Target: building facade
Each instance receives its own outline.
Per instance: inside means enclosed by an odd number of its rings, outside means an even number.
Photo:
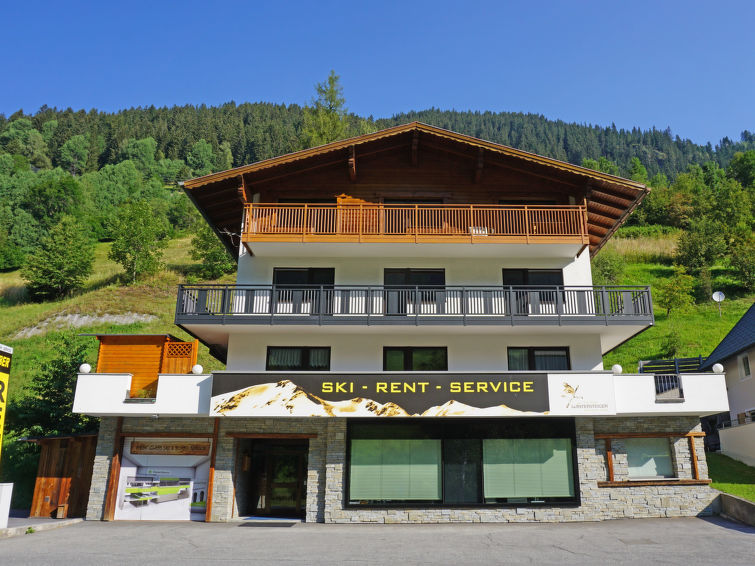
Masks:
[[[289,516],[324,522],[569,521],[692,515],[710,512],[715,493],[710,489],[698,417],[728,409],[724,379],[720,374],[632,375],[603,368],[602,355],[654,324],[649,287],[593,286],[590,261],[649,190],[638,183],[418,123],[413,123],[185,182],[185,191],[239,263],[235,285],[181,285],[178,290],[175,323],[207,346],[227,367],[210,375],[158,372],[153,397],[133,397],[133,372],[80,374],[73,410],[102,417],[87,518],[177,518],[225,521],[254,516]]]
[[[753,304],[732,329],[716,347],[703,365],[702,369],[710,369],[716,364],[723,365],[730,408],[729,417],[718,431],[722,453],[755,467],[755,381],[753,375],[755,368],[755,304]]]

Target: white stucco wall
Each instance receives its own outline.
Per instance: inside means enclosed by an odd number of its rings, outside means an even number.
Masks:
[[[553,334],[519,334],[513,336],[461,333],[437,334],[411,333],[359,334],[337,333],[283,333],[279,334],[239,333],[231,335],[229,341],[227,371],[265,371],[266,352],[267,346],[331,346],[331,371],[383,371],[383,346],[447,346],[449,371],[507,371],[507,346],[567,346],[570,350],[572,370],[591,371],[603,369],[599,334],[575,334],[573,330],[563,328],[560,333],[555,328]]]
[[[724,454],[751,466],[755,466],[755,422],[735,427],[722,429],[718,431],[721,444],[721,450]]]
[[[388,268],[445,268],[446,285],[502,285],[502,268],[559,269],[563,269],[564,284],[568,286],[590,286],[592,282],[588,249],[584,250],[580,256],[571,259],[557,258],[537,258],[529,259],[505,257],[505,245],[501,245],[501,258],[447,259],[421,258],[371,258],[367,259],[351,258],[304,257],[298,258],[284,257],[280,258],[264,257],[255,257],[245,253],[240,256],[237,278],[238,284],[272,284],[273,267],[328,267],[335,268],[335,284],[344,285],[383,284],[383,269]]]
[[[755,377],[743,378],[741,367],[739,361],[739,355],[732,357],[723,364],[725,373],[729,399],[731,419],[736,419],[738,414],[755,409]],[[750,348],[747,352],[750,362],[751,374],[755,374],[755,348]]]

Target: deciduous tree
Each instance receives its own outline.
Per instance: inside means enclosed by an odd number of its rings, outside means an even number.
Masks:
[[[155,214],[147,201],[136,201],[121,208],[116,217],[114,229],[115,238],[109,253],[109,258],[122,265],[126,273],[133,283],[140,277],[157,272],[163,265],[162,259],[163,251],[167,244],[168,224],[164,217]]]

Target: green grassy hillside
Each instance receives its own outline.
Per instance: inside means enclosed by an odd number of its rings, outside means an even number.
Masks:
[[[72,297],[53,302],[33,303],[25,301],[23,281],[17,271],[0,273],[0,341],[14,348],[13,366],[9,385],[10,399],[22,394],[29,377],[38,367],[40,363],[54,355],[49,344],[51,337],[62,332],[93,333],[170,333],[185,339],[192,339],[173,324],[177,286],[197,268],[189,258],[190,237],[171,240],[165,254],[166,270],[135,285],[124,286],[119,283],[120,266],[107,259],[110,243],[97,243],[94,270],[83,292]],[[69,327],[74,315],[97,317],[105,315],[121,315],[128,314],[156,317],[150,321],[125,324],[97,322],[76,328]],[[209,370],[223,368],[222,364],[209,355],[206,347],[200,346],[199,363]],[[87,363],[96,365],[97,341],[92,337]],[[234,279],[231,275],[224,280],[229,282]]]
[[[639,360],[666,358],[666,341],[670,333],[676,333],[679,341],[677,357],[707,356],[755,301],[755,295],[742,293],[728,270],[720,264],[711,270],[713,290],[722,290],[728,298],[722,303],[721,316],[716,305],[707,295],[699,297],[698,303],[682,311],[667,313],[654,303],[655,325],[636,336],[604,357],[604,366],[608,368],[617,363],[623,367],[625,372],[636,372]],[[625,285],[650,285],[651,289],[658,282],[673,275],[673,255],[676,244],[676,236],[671,235],[658,238],[615,238],[607,244],[606,249],[616,251],[624,260],[624,273],[619,283]]]

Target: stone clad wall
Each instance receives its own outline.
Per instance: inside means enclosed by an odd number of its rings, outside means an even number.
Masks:
[[[604,440],[595,440],[594,435],[600,433],[645,432],[687,432],[700,429],[699,420],[693,417],[639,417],[635,418],[576,418],[576,438],[581,504],[577,506],[384,509],[372,508],[345,508],[346,418],[220,418],[212,497],[211,521],[229,521],[237,517],[239,493],[234,491],[235,439],[227,433],[301,433],[318,435],[309,441],[306,511],[306,522],[347,523],[529,522],[590,521],[631,517],[665,517],[690,516],[712,513],[716,493],[707,486],[598,487],[596,483],[607,480]],[[116,418],[108,417],[101,422],[87,516],[91,520],[102,519],[107,482],[112,455]],[[212,432],[214,418],[184,418],[146,419],[124,418],[123,432]],[[692,478],[692,469],[688,439],[672,439],[672,459],[679,478]],[[621,439],[612,441],[615,480],[626,479],[628,472],[625,450]],[[700,478],[708,478],[702,438],[695,438]]]
[[[344,479],[345,453],[345,426],[328,430],[328,444],[325,522],[341,523],[360,522],[401,523],[476,522],[541,522],[590,521],[634,517],[670,517],[712,514],[716,493],[707,486],[665,486],[597,488],[597,482],[607,480],[607,474],[604,442],[593,437],[597,433],[642,432],[687,432],[700,429],[699,419],[692,417],[640,417],[636,418],[576,418],[576,436],[581,502],[578,506],[530,507],[379,509],[343,509],[345,492]],[[692,478],[690,455],[686,438],[674,442],[673,456],[679,478]],[[626,479],[627,472],[626,454],[618,441],[613,441],[615,480]],[[708,477],[702,438],[695,438],[701,480]]]
[[[212,497],[211,521],[227,521],[238,517],[238,505],[236,499],[242,494],[234,492],[233,474],[236,463],[234,446],[236,441],[226,433],[260,433],[264,434],[281,433],[317,434],[316,438],[309,439],[306,505],[306,522],[323,522],[325,503],[325,463],[327,430],[329,423],[341,419],[315,418],[220,418],[219,434]]]
[[[114,451],[114,445],[117,417],[101,417],[100,422],[89,495],[86,514],[86,520],[103,520],[104,507],[111,461]]]

